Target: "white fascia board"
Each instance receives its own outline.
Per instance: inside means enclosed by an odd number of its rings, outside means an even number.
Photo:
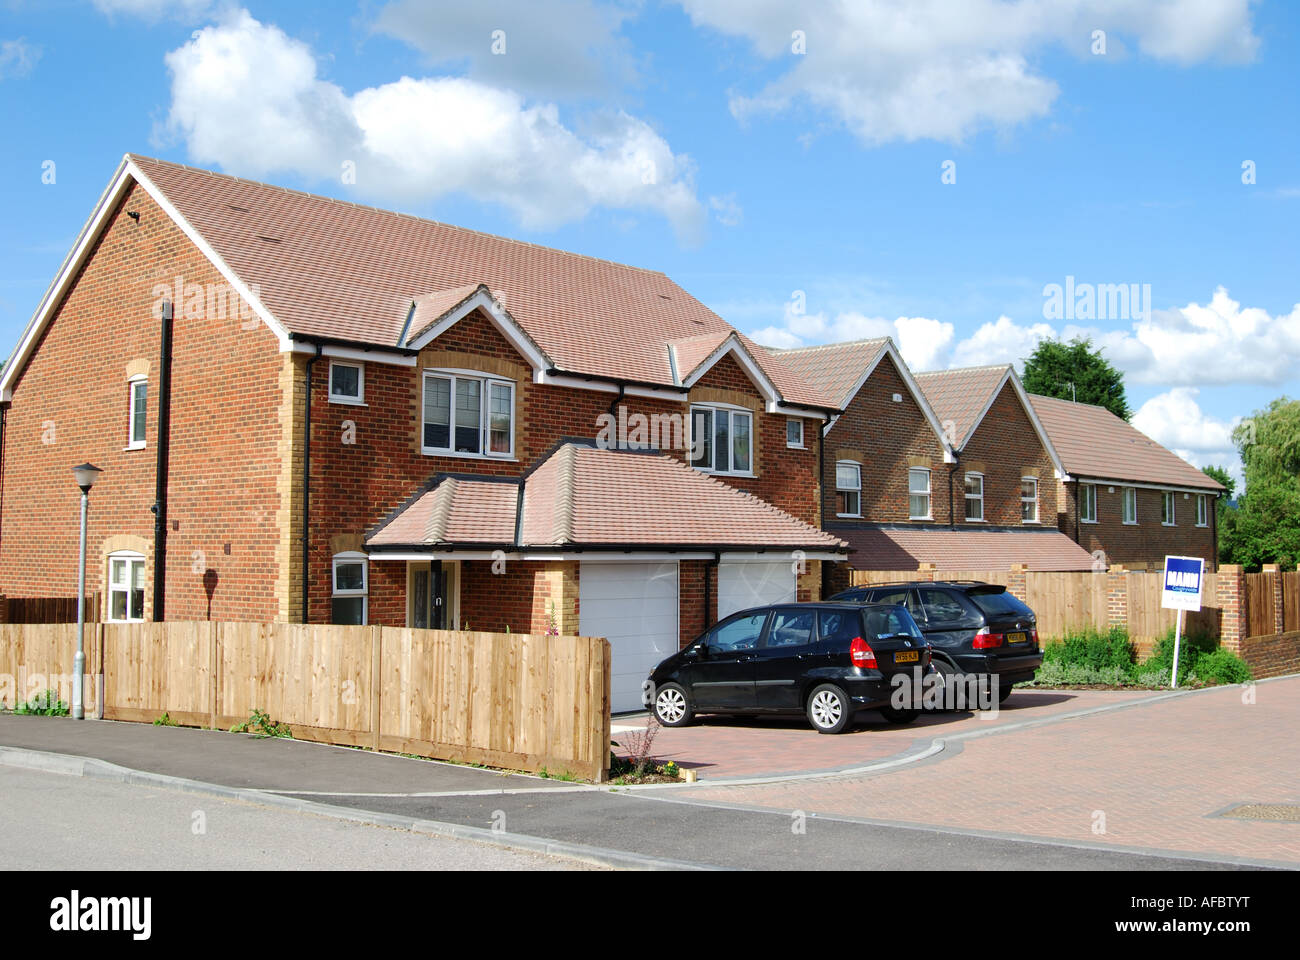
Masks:
[[[246,301],[254,312],[279,339],[281,353],[292,350],[292,342],[284,325],[280,323],[253,292],[235,273],[212,247],[184,217],[133,161],[127,161],[127,169],[130,174],[187,237],[204,255],[230,285],[232,289]]]
[[[503,306],[485,287],[481,287],[413,340],[404,346],[418,350],[426,346],[476,309],[483,309],[498,330],[528,361],[535,371],[545,370],[551,366],[550,361]]]
[[[847,560],[847,553],[838,553],[830,551],[810,551],[791,548],[784,552],[773,550],[765,552],[722,552],[720,556],[721,562],[756,562],[789,563],[793,574],[795,565],[799,560]],[[797,550],[800,556],[794,556]]]
[[[321,355],[325,357],[363,362],[370,362],[407,367],[416,367],[417,357],[385,351],[381,349],[370,350],[329,345],[322,345]],[[308,341],[294,340],[290,348],[290,352],[313,355],[317,352],[315,346]]]
[[[799,417],[813,419],[825,422],[833,415],[824,410],[816,410],[811,408],[773,403],[767,403],[766,408],[768,413],[792,417]]]
[[[535,383],[575,389],[583,389],[606,393],[620,393],[620,384],[601,380],[588,379],[579,374],[551,374],[539,369],[533,379]],[[688,394],[679,388],[669,387],[659,388],[630,385],[625,385],[622,390],[626,396],[640,397],[683,402],[687,400]]]
[[[1201,487],[1173,484],[1163,484],[1079,476],[1068,477],[1069,482],[1100,486],[1130,487],[1182,493],[1202,494],[1218,498],[1223,492]]]
[[[81,230],[78,237],[32,315],[16,347],[8,359],[0,376],[0,400],[11,401],[13,383],[24,368],[36,343],[72,281],[78,274],[94,244],[98,240],[108,216],[117,206],[132,180],[129,161],[124,157]]]
[[[774,406],[775,402],[782,399],[779,392],[736,337],[734,333],[728,335],[710,355],[695,368],[682,384],[687,389],[693,386],[717,363],[727,354],[734,354],[738,363],[759,389],[771,413],[775,411]]]

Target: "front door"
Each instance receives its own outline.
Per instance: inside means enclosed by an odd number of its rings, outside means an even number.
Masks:
[[[455,588],[457,571],[454,563],[433,560],[408,563],[408,626],[421,629],[455,629],[457,625]]]

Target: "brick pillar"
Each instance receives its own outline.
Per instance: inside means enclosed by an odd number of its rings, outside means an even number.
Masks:
[[[1026,582],[1027,564],[1021,563],[1012,564],[1008,579],[1007,591],[1023,602],[1027,600],[1027,586]]]
[[[1123,564],[1113,564],[1105,574],[1107,581],[1107,621],[1110,628],[1120,627],[1128,629],[1128,589],[1129,583],[1128,572]]]
[[[1236,564],[1225,564],[1220,566],[1217,577],[1217,600],[1222,612],[1220,636],[1221,645],[1232,652],[1240,654],[1242,642],[1245,638],[1248,630],[1246,619],[1245,598],[1246,586],[1243,566]]]
[[[924,562],[918,565],[917,579],[923,581],[934,581],[936,572],[934,563]]]
[[[1263,572],[1271,575],[1270,582],[1271,586],[1273,614],[1273,634],[1280,634],[1284,632],[1284,610],[1283,581],[1280,564],[1265,564],[1262,568]]]

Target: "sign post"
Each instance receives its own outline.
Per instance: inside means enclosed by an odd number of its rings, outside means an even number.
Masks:
[[[1200,611],[1201,605],[1204,569],[1204,559],[1196,557],[1166,556],[1161,607],[1168,609],[1177,609],[1177,616],[1171,688],[1177,687],[1179,657],[1184,611]]]

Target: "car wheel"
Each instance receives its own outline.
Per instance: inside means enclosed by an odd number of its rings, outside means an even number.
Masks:
[[[679,727],[689,725],[695,717],[685,689],[676,683],[669,683],[657,688],[654,701],[654,715],[661,725],[669,727]]]
[[[933,658],[932,663],[943,682],[937,704],[923,708],[931,712],[946,712],[949,708],[949,704],[953,702],[950,688],[955,685],[958,675],[956,669],[946,661]]]
[[[998,699],[999,703],[1004,703],[1011,694],[1015,684],[1000,684],[999,687]]]
[[[824,684],[814,689],[807,702],[807,716],[813,727],[823,734],[837,734],[844,731],[851,724],[853,712],[851,702],[846,694],[839,687],[829,684]]]
[[[880,708],[880,712],[885,719],[890,723],[903,725],[908,724],[917,719],[921,712],[919,709],[898,709],[891,706],[885,706]]]

